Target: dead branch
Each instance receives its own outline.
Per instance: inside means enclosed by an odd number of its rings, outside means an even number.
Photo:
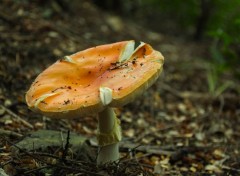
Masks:
[[[207,92],[199,92],[187,91],[183,91],[175,89],[172,87],[164,83],[161,83],[161,88],[166,91],[170,93],[178,98],[183,99],[191,99],[206,100],[212,100],[221,99],[221,98],[234,100],[239,101],[240,97],[233,94],[227,93],[220,94],[222,95],[217,97],[216,97]]]
[[[1,108],[5,110],[8,114],[15,118],[26,126],[32,129],[34,128],[30,123],[23,119],[15,113],[8,108],[2,105],[0,105]]]
[[[166,149],[164,149],[160,146],[143,146],[143,145],[136,147],[136,144],[132,143],[128,143],[124,142],[125,143],[120,143],[120,150],[124,151],[128,151],[132,149],[139,152],[143,152],[152,154],[161,155],[171,155],[174,153],[170,150]]]
[[[23,135],[15,132],[13,131],[8,130],[0,129],[0,135],[6,135],[16,137],[22,137]]]
[[[70,143],[69,145],[70,137],[70,130],[68,130],[67,135],[66,144],[65,144],[62,156],[62,160],[65,162],[66,162],[66,158],[68,151],[69,147]]]

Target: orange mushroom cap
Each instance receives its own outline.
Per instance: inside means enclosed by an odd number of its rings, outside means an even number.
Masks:
[[[77,53],[59,60],[44,71],[37,77],[26,94],[26,101],[29,107],[35,111],[39,111],[48,116],[59,118],[69,118],[79,116],[91,115],[102,111],[106,106],[115,107],[123,106],[145,91],[148,87],[152,85],[159,76],[161,72],[164,59],[160,52],[156,51],[148,44],[142,43],[133,51],[134,41],[125,41],[121,42],[94,47]]]

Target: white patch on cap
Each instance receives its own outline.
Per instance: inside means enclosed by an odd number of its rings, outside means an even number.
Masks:
[[[77,63],[69,56],[64,56],[64,59],[62,60],[72,63]]]
[[[35,103],[34,102],[34,107],[37,108],[40,102],[42,102],[47,98],[57,94],[59,93],[48,93],[50,94],[45,94],[39,97]]]
[[[107,87],[100,87],[99,91],[100,89],[100,97],[101,101],[103,104],[105,106],[111,103],[112,99],[112,89],[111,89]]]
[[[147,43],[145,43],[141,41],[138,47],[134,50],[133,54],[137,51],[143,46],[146,44]]]
[[[138,51],[141,47],[142,47],[147,43],[141,42],[140,42],[139,46],[134,50],[135,41],[130,41],[130,43],[129,41],[123,49],[121,53],[119,58],[119,62],[125,62],[129,60],[132,56],[132,55]]]
[[[121,52],[119,59],[119,62],[124,62],[130,58],[134,51],[134,49],[135,41],[129,41],[125,46]]]

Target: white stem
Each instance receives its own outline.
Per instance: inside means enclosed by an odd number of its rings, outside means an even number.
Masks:
[[[120,128],[118,123],[116,123],[116,116],[113,109],[107,107],[106,109],[99,113],[98,121],[99,121],[98,127],[99,133],[99,135],[104,134],[102,135],[108,136],[108,134],[112,134],[113,131],[117,131],[118,134],[120,134]],[[102,144],[102,138],[99,137],[98,141],[100,144],[98,156],[97,160],[97,164],[103,164],[108,162],[115,161],[119,159],[119,150],[118,141],[119,141],[121,137],[120,136],[118,140],[114,139],[113,141],[109,141],[109,144]]]
[[[115,161],[119,159],[119,147],[118,143],[115,143],[110,145],[99,147],[99,153],[97,159],[97,163],[98,165],[103,164],[110,162]]]

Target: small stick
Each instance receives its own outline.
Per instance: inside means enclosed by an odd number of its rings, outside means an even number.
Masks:
[[[68,130],[67,134],[67,138],[65,146],[63,151],[62,158],[63,161],[66,161],[66,158],[69,147],[70,134],[70,130]]]
[[[7,113],[21,122],[26,126],[32,129],[34,128],[30,123],[23,119],[15,113],[9,109],[2,105],[0,105],[0,107],[4,109]]]
[[[39,167],[31,170],[26,171],[23,173],[27,175],[28,174],[34,173],[43,169],[49,168],[53,166],[49,165],[46,165],[46,166]]]
[[[61,136],[62,148],[64,148],[64,144],[63,131],[61,129],[60,136]]]
[[[7,174],[6,173],[1,167],[0,169],[0,175],[3,176],[10,176]]]
[[[5,135],[17,137],[22,137],[23,135],[15,132],[13,131],[0,129],[0,135]]]
[[[222,165],[222,168],[226,170],[229,170],[234,171],[240,173],[240,169],[234,168],[224,165]]]

